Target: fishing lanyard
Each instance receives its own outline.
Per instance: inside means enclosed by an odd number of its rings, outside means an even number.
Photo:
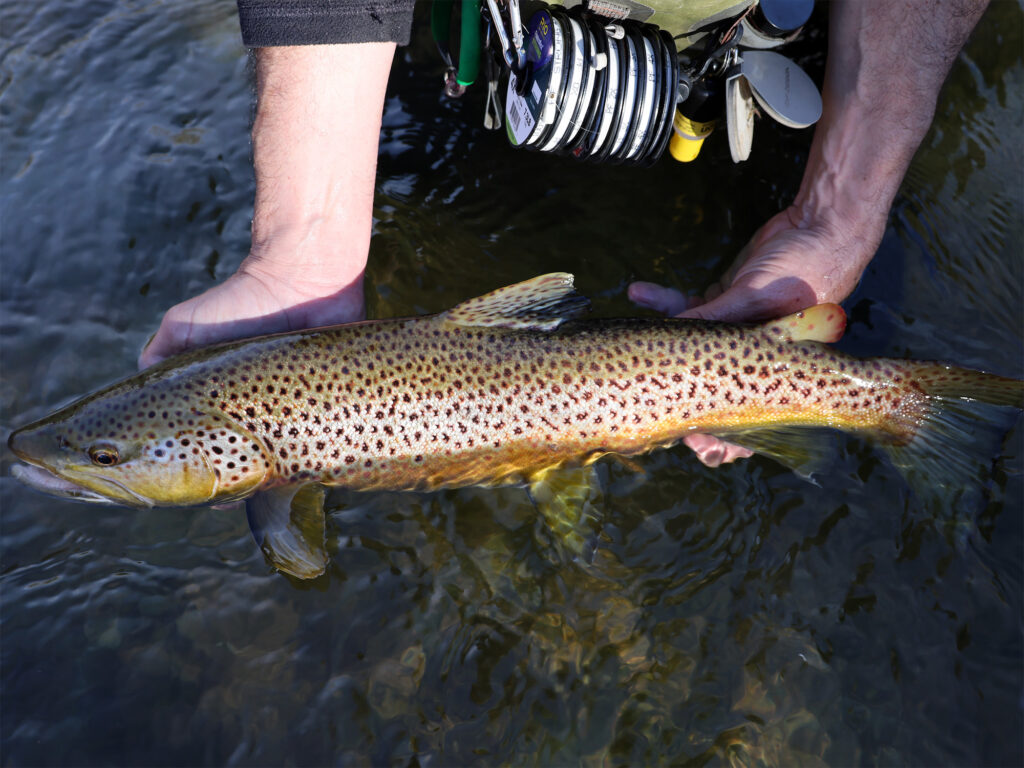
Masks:
[[[434,39],[447,68],[445,76],[445,90],[448,95],[454,97],[461,96],[465,89],[475,81],[479,73],[481,42],[481,29],[480,0],[463,0],[459,3],[461,12],[458,60],[453,59],[450,45],[452,21],[452,17],[455,11],[455,0],[434,0],[431,12],[431,27]]]

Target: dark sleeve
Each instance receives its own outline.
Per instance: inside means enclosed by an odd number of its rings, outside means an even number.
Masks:
[[[257,47],[369,42],[395,42],[403,46],[409,42],[414,0],[237,0],[243,41],[247,47]]]

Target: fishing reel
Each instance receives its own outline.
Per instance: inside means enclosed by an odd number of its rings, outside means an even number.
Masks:
[[[632,0],[577,0],[563,5],[532,4],[529,19],[524,25],[518,0],[463,0],[460,6],[460,49],[457,64],[449,44],[456,5],[453,0],[435,0],[431,17],[434,35],[446,64],[445,93],[457,98],[477,79],[482,51],[488,90],[484,124],[487,129],[505,128],[511,146],[598,162],[651,166],[667,148],[674,159],[685,163],[697,158],[704,141],[724,119],[734,162],[746,160],[751,150],[755,114],[764,114],[790,128],[811,126],[821,115],[821,99],[815,84],[794,62],[772,50],[795,39],[810,15],[814,0],[719,0],[717,10],[699,19],[692,10],[642,5]],[[506,79],[502,105],[500,79]]]

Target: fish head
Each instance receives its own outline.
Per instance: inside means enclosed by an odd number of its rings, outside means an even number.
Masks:
[[[272,463],[263,444],[224,414],[203,411],[149,395],[128,391],[86,399],[13,432],[8,441],[9,449],[25,463],[14,468],[14,475],[23,482],[46,493],[86,501],[112,503],[136,507],[185,506],[229,502],[249,495],[267,479]]]

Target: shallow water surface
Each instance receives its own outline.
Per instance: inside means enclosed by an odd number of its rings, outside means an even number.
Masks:
[[[566,556],[520,488],[470,489],[423,494],[331,492],[329,573],[311,584],[297,584],[271,571],[251,541],[241,509],[130,510],[47,499],[10,478],[11,455],[0,458],[0,733],[3,765],[704,764],[772,765],[1021,764],[1023,444],[1019,425],[1010,432],[974,508],[937,510],[921,502],[879,452],[859,440],[841,438],[834,466],[814,485],[763,457],[716,469],[704,468],[682,447],[639,458],[637,468],[601,462],[600,546],[590,565]],[[251,90],[232,3],[197,0],[171,4],[99,1],[69,5],[52,1],[6,7],[0,70],[2,240],[0,414],[2,433],[133,370],[137,353],[167,307],[228,277],[247,251],[252,189],[248,136]],[[483,93],[452,103],[440,97],[440,67],[423,17],[411,45],[397,56],[386,105],[368,291],[371,317],[436,311],[498,286],[554,270],[572,271],[600,315],[632,314],[624,287],[639,278],[698,290],[716,277],[757,226],[793,198],[811,136],[759,122],[751,161],[734,167],[722,136],[714,136],[691,168],[664,161],[647,171],[592,166],[518,151],[482,129]],[[878,256],[847,305],[851,326],[839,347],[852,353],[941,359],[1023,378],[1021,126],[1024,98],[1020,5],[996,0],[954,68],[932,128],[903,186]],[[795,54],[820,78],[822,17]]]

